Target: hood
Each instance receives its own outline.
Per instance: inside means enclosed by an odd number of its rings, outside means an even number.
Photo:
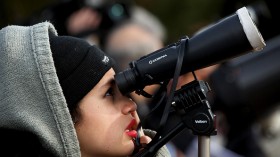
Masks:
[[[80,149],[78,143],[77,137],[71,117],[56,74],[49,42],[49,33],[56,35],[58,34],[52,24],[48,22],[44,22],[29,27],[17,26],[8,26],[0,30],[0,128],[30,132],[38,138],[43,148],[49,151],[56,156],[70,157],[80,156]]]

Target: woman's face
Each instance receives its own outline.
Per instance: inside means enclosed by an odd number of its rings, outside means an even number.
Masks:
[[[88,156],[100,157],[113,156],[126,156],[131,155],[134,149],[134,145],[133,138],[137,135],[135,130],[139,121],[138,116],[136,112],[136,104],[130,99],[122,95],[118,89],[114,81],[114,70],[110,69],[103,77],[95,87],[83,98],[79,104],[78,108],[79,118],[76,124],[75,123],[75,128],[77,133],[81,151],[83,157]]]

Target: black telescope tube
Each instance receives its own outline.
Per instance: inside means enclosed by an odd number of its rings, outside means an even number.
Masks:
[[[244,6],[234,14],[223,19],[192,37],[191,39],[183,38],[177,42],[130,63],[130,68],[115,75],[116,83],[122,93],[126,94],[138,89],[143,89],[145,86],[162,82],[173,77],[177,61],[179,50],[181,46],[185,45],[185,55],[184,55],[182,68],[180,73],[181,75],[186,73],[192,71],[219,63],[228,59],[236,57],[250,51],[257,50],[261,50],[265,45],[264,40],[252,20],[246,8]]]

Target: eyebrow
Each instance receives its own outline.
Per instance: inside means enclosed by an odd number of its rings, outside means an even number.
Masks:
[[[114,78],[113,77],[109,79],[100,87],[103,88],[105,87],[106,88],[109,86],[114,86],[116,84]]]

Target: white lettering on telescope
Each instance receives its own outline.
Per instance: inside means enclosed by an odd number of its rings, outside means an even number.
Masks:
[[[149,61],[149,64],[152,64],[157,61],[162,59],[163,58],[167,57],[166,53],[165,55],[163,55],[159,57]]]
[[[195,120],[196,125],[197,124],[200,124],[207,123],[207,120]]]

